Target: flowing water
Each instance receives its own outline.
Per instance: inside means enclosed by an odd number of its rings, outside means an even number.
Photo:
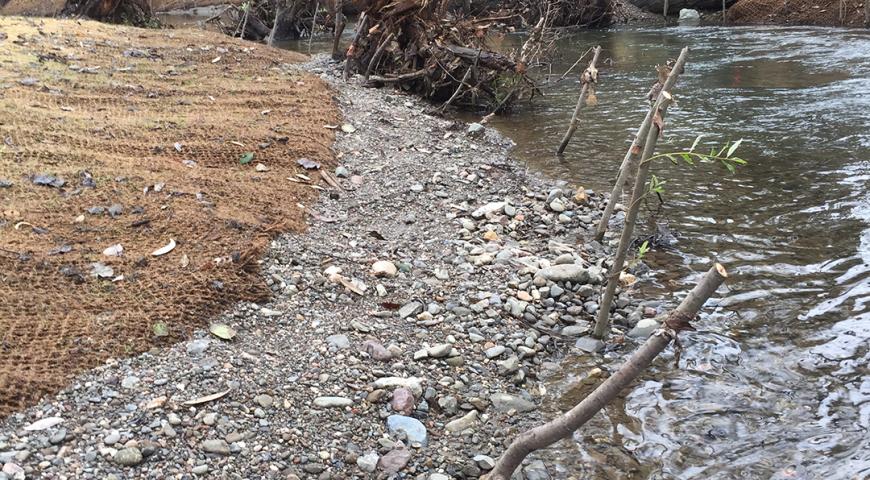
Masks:
[[[629,141],[648,107],[643,100],[654,79],[653,67],[677,55],[683,46],[691,47],[688,65],[675,90],[677,105],[671,109],[659,151],[685,150],[700,133],[708,146],[744,138],[738,153],[750,163],[732,175],[716,165],[675,166],[666,161],[654,165],[654,173],[666,182],[664,213],[679,241],[672,249],[651,252],[646,259],[656,272],[652,281],[639,286],[639,297],[677,300],[715,260],[725,264],[732,276],[716,307],[700,320],[697,333],[684,334],[682,355],[677,368],[672,355],[665,355],[638,382],[635,389],[576,434],[574,443],[561,442],[555,451],[565,472],[582,472],[580,478],[870,478],[870,134],[870,35],[869,31],[799,28],[671,28],[587,31],[564,37],[553,72],[563,72],[589,46],[602,45],[597,107],[583,110],[582,124],[562,160],[553,156],[575,105],[579,84],[575,78],[544,90],[545,96],[516,114],[493,119],[492,123],[517,143],[515,154],[533,170],[599,191],[608,190]],[[580,356],[567,361],[563,372],[549,384],[555,408],[578,401],[575,384],[602,360]]]
[[[750,163],[732,175],[715,165],[676,166],[660,161],[653,172],[666,182],[664,214],[679,241],[673,248],[652,251],[645,259],[655,270],[652,279],[637,286],[636,297],[677,302],[714,260],[726,265],[732,277],[697,324],[699,332],[682,334],[683,351],[677,367],[672,353],[665,354],[636,383],[635,388],[576,433],[573,442],[562,442],[544,454],[558,478],[870,479],[870,131],[870,33],[866,30],[798,28],[672,28],[583,31],[560,39],[553,72],[564,72],[584,50],[599,43],[603,48],[597,107],[583,110],[583,122],[562,160],[553,155],[573,110],[579,86],[575,76],[543,91],[545,95],[513,115],[494,118],[491,123],[516,142],[515,156],[539,173],[598,191],[608,190],[628,143],[648,107],[644,99],[654,78],[653,67],[675,56],[684,45],[691,48],[688,65],[675,90],[678,104],[671,108],[659,151],[686,149],[700,133],[706,146],[744,138],[738,153]],[[572,357],[547,387],[550,410],[571,406],[587,390],[577,386],[592,367],[616,367],[623,353],[605,357]],[[520,45],[519,35],[494,39],[505,47]],[[308,50],[306,41],[290,43],[289,48]],[[324,51],[329,42],[317,40],[313,51]]]

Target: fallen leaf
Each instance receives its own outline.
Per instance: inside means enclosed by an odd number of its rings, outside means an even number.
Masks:
[[[178,142],[174,143],[174,145],[175,151],[181,152],[183,145],[182,143]]]
[[[161,256],[170,252],[176,247],[176,243],[174,239],[170,239],[168,244],[152,252],[152,256]]]
[[[240,157],[239,162],[240,164],[245,165],[249,164],[253,159],[254,157],[254,153],[252,152],[247,152]]]
[[[213,401],[221,398],[227,395],[231,391],[228,388],[227,390],[220,392],[200,397],[186,401],[181,404],[189,406],[197,405]]]
[[[261,163],[258,163],[255,168],[256,171],[259,172],[268,172],[270,169],[265,165]]]
[[[151,400],[146,404],[145,409],[149,410],[158,408],[163,407],[168,400],[166,396],[161,396],[155,398]]]
[[[228,325],[221,323],[212,323],[209,328],[210,333],[221,339],[226,340],[230,340],[236,336],[236,331]]]
[[[158,322],[153,325],[153,331],[155,336],[162,337],[169,335],[169,330],[167,325],[163,322]]]
[[[55,426],[65,421],[60,417],[48,417],[41,419],[34,422],[29,425],[24,427],[24,430],[29,431],[39,431],[47,429]]]
[[[180,264],[182,268],[185,268],[189,266],[189,259],[187,255],[185,254],[183,254]]]
[[[100,278],[110,278],[114,276],[113,268],[100,262],[96,262],[91,264],[91,275]]]
[[[357,130],[356,129],[352,124],[344,124],[341,126],[341,130],[346,133],[353,133]]]

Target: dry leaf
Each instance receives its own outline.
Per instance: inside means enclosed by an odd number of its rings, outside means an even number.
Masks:
[[[170,252],[176,247],[176,242],[171,238],[168,244],[152,252],[152,256],[160,256]]]

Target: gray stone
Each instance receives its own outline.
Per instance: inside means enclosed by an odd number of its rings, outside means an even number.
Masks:
[[[601,340],[589,336],[579,338],[574,345],[581,350],[588,353],[594,353],[599,351],[603,349],[605,345]]]
[[[120,434],[117,430],[113,430],[104,437],[103,442],[106,446],[111,446],[115,444],[120,441]]]
[[[409,417],[401,415],[390,415],[387,419],[387,428],[392,433],[403,432],[406,436],[411,445],[420,445],[425,447],[428,441],[426,428],[419,420]]]
[[[517,396],[512,395],[505,393],[495,393],[489,398],[493,406],[497,411],[504,412],[514,410],[521,413],[535,410],[537,408],[534,403]]]
[[[451,344],[447,343],[448,344],[440,344],[429,348],[427,351],[428,356],[435,358],[440,358],[448,356],[453,348]]]
[[[580,265],[572,264],[560,264],[539,270],[536,275],[550,281],[559,282],[585,283],[589,281],[590,276],[588,270]]]
[[[475,122],[470,124],[467,130],[467,135],[474,137],[478,137],[482,135],[485,129],[484,125],[479,123]]]
[[[230,449],[228,444],[225,440],[219,439],[209,439],[201,442],[200,447],[204,452],[214,454],[226,456],[230,454]]]
[[[415,377],[404,378],[400,377],[382,377],[373,382],[373,386],[376,388],[403,387],[408,388],[417,398],[421,397],[423,392],[422,387],[422,379]]]
[[[681,9],[679,13],[679,25],[699,25],[701,20],[700,15],[698,11],[693,9]]]
[[[645,338],[650,336],[653,332],[659,328],[659,323],[653,318],[643,318],[636,323],[638,324],[628,332],[628,336],[638,338]]]
[[[210,340],[206,339],[199,339],[188,342],[186,345],[186,349],[188,354],[195,355],[203,354],[210,344]]]
[[[506,351],[506,347],[501,345],[497,345],[488,349],[484,352],[487,358],[491,359],[497,357],[501,355]]]
[[[423,307],[422,303],[415,301],[413,301],[406,304],[399,309],[399,315],[402,320],[410,316],[415,315],[423,311]]]
[[[380,457],[376,452],[371,452],[363,456],[358,457],[356,463],[359,468],[365,472],[371,473],[375,471],[377,467]]]
[[[523,468],[523,473],[526,480],[549,480],[550,477],[544,464],[541,460],[534,460],[530,464]]]
[[[264,408],[269,408],[273,405],[274,401],[273,397],[269,395],[265,394],[261,394],[254,397],[254,401],[259,405]]]
[[[327,344],[330,346],[340,350],[350,348],[350,342],[347,336],[340,334],[335,334],[337,335],[332,335],[326,338]]]
[[[478,414],[477,410],[472,410],[465,415],[446,424],[445,429],[451,433],[458,433],[468,429],[476,424],[478,420]]]
[[[140,450],[135,447],[121,449],[116,452],[113,458],[113,461],[118,464],[124,466],[132,466],[137,465],[142,462],[143,456]]]
[[[495,460],[488,456],[480,454],[482,455],[476,455],[473,459],[481,469],[486,470],[490,470],[494,468],[495,464]]]
[[[480,219],[490,214],[502,211],[505,205],[505,202],[491,202],[477,209],[472,212],[471,216],[476,219]]]
[[[347,398],[335,396],[316,397],[313,402],[316,407],[323,408],[340,408],[352,405],[353,401]]]
[[[588,333],[590,329],[587,325],[578,324],[576,325],[571,325],[567,326],[562,329],[561,334],[567,336],[580,336]]]

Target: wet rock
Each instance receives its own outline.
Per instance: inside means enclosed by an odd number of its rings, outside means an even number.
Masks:
[[[547,471],[546,467],[541,460],[534,460],[522,469],[526,480],[549,480],[550,476]]]
[[[581,350],[588,353],[593,353],[601,351],[605,347],[604,343],[600,340],[590,336],[585,337],[581,337],[576,341],[575,346]]]
[[[483,135],[485,128],[482,124],[474,122],[470,124],[467,130],[467,134],[472,137],[479,137]]]
[[[476,455],[473,459],[478,466],[479,467],[484,470],[490,470],[494,468],[495,464],[495,460],[489,456],[483,455]]]
[[[532,411],[537,408],[534,403],[516,396],[504,393],[496,393],[491,396],[490,400],[493,406],[497,411],[506,412],[512,410],[522,413]]]
[[[650,336],[653,332],[659,328],[659,323],[653,318],[643,318],[636,323],[638,324],[628,332],[628,336],[638,338],[645,338]]]
[[[419,445],[426,446],[428,438],[426,428],[419,420],[409,417],[401,415],[390,415],[387,419],[387,425],[389,432],[394,433],[401,432],[405,434],[411,445]]]

